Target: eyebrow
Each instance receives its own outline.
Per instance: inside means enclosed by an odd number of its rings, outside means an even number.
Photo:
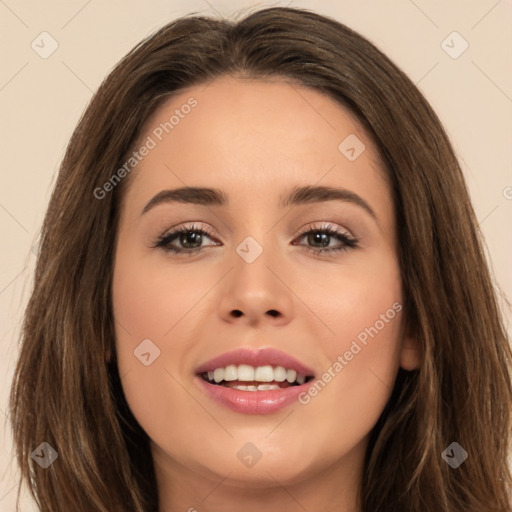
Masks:
[[[283,208],[290,206],[294,206],[335,200],[352,203],[362,208],[368,213],[378,222],[378,219],[374,211],[366,201],[354,192],[343,188],[338,188],[326,186],[296,186],[284,196],[280,197],[279,207]],[[213,206],[220,207],[228,204],[228,197],[220,190],[215,188],[195,187],[183,187],[176,189],[162,190],[151,199],[142,210],[141,215],[160,204],[176,202],[208,206]]]

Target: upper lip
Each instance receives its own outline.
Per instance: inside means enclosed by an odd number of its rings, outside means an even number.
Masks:
[[[281,366],[287,369],[295,370],[298,374],[306,376],[314,376],[314,371],[293,357],[279,350],[272,348],[262,348],[258,349],[250,348],[238,348],[213,358],[200,365],[195,372],[198,374],[214,370],[217,368],[223,368],[229,365],[235,365],[246,364],[254,367],[270,365],[273,366]]]

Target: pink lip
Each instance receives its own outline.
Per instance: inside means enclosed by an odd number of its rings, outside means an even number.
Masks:
[[[195,383],[212,399],[234,411],[246,414],[268,414],[279,410],[298,400],[298,395],[308,389],[310,385],[314,383],[314,378],[303,384],[275,390],[259,391],[247,391],[239,390],[206,382],[200,375],[206,372],[232,365],[248,364],[254,367],[269,365],[276,367],[281,366],[287,369],[295,370],[298,374],[306,376],[314,376],[313,370],[282,351],[271,348],[256,349],[246,348],[239,348],[214,358],[200,365],[196,371]]]
[[[216,357],[204,363],[197,368],[196,374],[202,373],[231,365],[247,364],[255,367],[269,365],[274,366],[281,366],[287,369],[293,369],[299,374],[307,376],[313,376],[315,372],[291,356],[281,351],[271,348],[254,349],[248,348],[239,348]]]
[[[314,379],[301,385],[285,388],[278,390],[256,391],[245,391],[217,385],[205,381],[199,376],[195,376],[195,380],[198,386],[206,392],[210,398],[236,412],[247,414],[268,414],[284,408],[294,402],[298,402],[298,395],[308,389],[315,381]]]

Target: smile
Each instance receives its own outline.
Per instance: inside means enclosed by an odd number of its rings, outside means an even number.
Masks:
[[[282,366],[273,367],[269,365],[255,367],[248,365],[243,364],[239,365],[229,365],[225,367],[216,368],[215,370],[202,373],[201,377],[209,383],[245,391],[257,391],[278,390],[293,386],[302,385],[309,379],[314,378],[303,374],[299,374],[293,369],[288,369]]]
[[[279,410],[298,400],[298,395],[309,387],[314,379],[313,371],[289,355],[275,349],[270,348],[256,350],[243,348],[224,354],[201,365],[196,371],[196,383],[207,396],[222,405],[236,412],[247,414],[268,414]]]

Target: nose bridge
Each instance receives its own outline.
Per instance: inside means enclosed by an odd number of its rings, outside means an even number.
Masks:
[[[276,230],[274,227],[276,223],[275,216],[267,198],[263,197],[261,193],[255,193],[248,198],[239,198],[238,210],[240,214],[239,222],[240,226],[237,233],[233,233],[239,240],[234,247],[237,255],[243,263],[250,266],[257,262],[258,272],[262,272],[264,268],[268,272],[264,264],[271,265],[270,260],[278,258],[278,241],[276,238]]]
[[[235,257],[233,261],[233,267],[230,273],[229,284],[225,289],[221,303],[222,315],[226,315],[230,318],[244,316],[252,323],[257,323],[267,316],[283,318],[289,317],[291,305],[290,293],[287,287],[282,283],[287,281],[284,276],[280,278],[281,260],[273,232],[262,222],[256,227],[256,221],[251,224],[254,229],[248,229],[249,235],[245,236],[235,247]]]
[[[259,290],[261,294],[270,287],[275,289],[275,277],[270,270],[270,268],[279,266],[279,257],[278,252],[275,247],[271,247],[272,235],[260,229],[257,233],[253,231],[254,235],[247,235],[235,248],[236,256],[235,261],[234,276],[238,285],[250,285],[253,290]]]

